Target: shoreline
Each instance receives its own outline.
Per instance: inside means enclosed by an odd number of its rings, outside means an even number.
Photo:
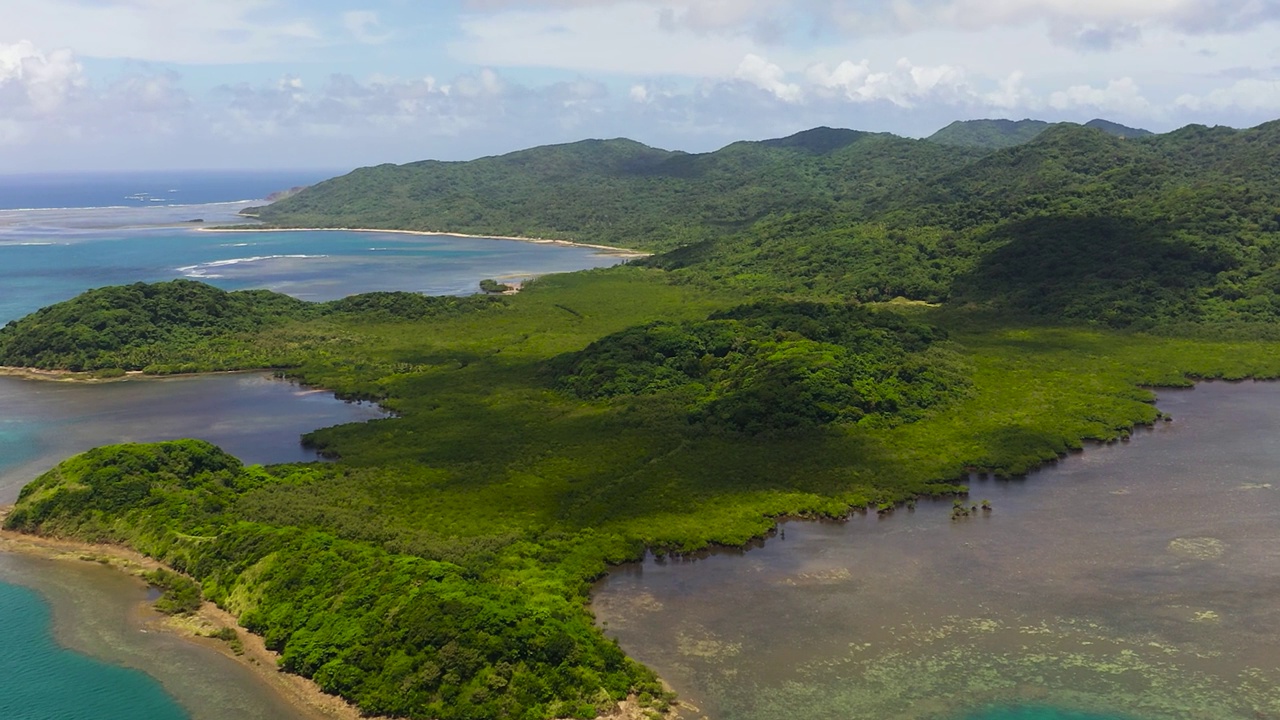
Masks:
[[[310,720],[393,720],[389,717],[364,715],[355,705],[337,696],[325,693],[310,679],[277,669],[279,654],[266,648],[263,638],[241,627],[237,617],[206,600],[194,614],[169,616],[155,611],[152,600],[138,600],[128,620],[140,632],[163,632],[187,642],[213,650],[251,671],[254,676],[283,702]],[[10,553],[59,562],[96,563],[132,577],[141,589],[152,588],[141,573],[159,569],[174,570],[163,563],[122,545],[100,544],[34,535],[0,529],[0,553]],[[612,712],[601,716],[596,720],[647,720],[651,717],[634,696],[618,703]],[[210,636],[224,627],[234,630],[244,650],[237,654],[228,642]],[[12,510],[14,504],[0,505],[0,524]],[[676,716],[674,706],[666,718],[673,720]],[[687,709],[697,711],[692,705],[682,705]]]
[[[204,601],[199,611],[189,616],[167,616],[155,611],[150,600],[140,600],[130,618],[137,630],[163,632],[213,650],[246,668],[281,700],[304,716],[316,720],[369,720],[355,706],[336,696],[326,694],[310,680],[277,669],[278,654],[266,648],[262,638],[240,627],[237,618],[208,601]],[[141,588],[150,588],[140,573],[167,567],[162,563],[124,546],[89,543],[30,535],[8,530],[0,530],[0,552],[17,554],[55,561],[76,563],[95,562],[135,578]],[[237,655],[228,643],[208,636],[222,628],[234,629],[243,647],[243,652]],[[0,521],[12,510],[12,505],[0,506]]]
[[[164,377],[162,376],[147,376],[141,371],[128,371],[123,375],[112,377],[97,377],[89,371],[51,370],[17,366],[0,366],[0,377],[14,377],[22,379],[52,382],[97,383],[117,382],[125,380],[152,377]]]
[[[607,254],[630,259],[648,257],[654,254],[627,248],[557,239],[516,236],[482,235],[452,232],[367,228],[331,227],[309,227],[299,228],[261,227],[246,224],[242,227],[205,227],[193,228],[198,232],[223,233],[252,232],[336,232],[387,233],[434,237],[453,237],[473,239],[514,241],[545,245],[555,245],[587,248],[600,250]]]
[[[51,370],[18,366],[0,366],[0,377],[8,377],[45,382],[59,382],[93,384],[118,382],[134,380],[157,380],[198,377],[216,375],[275,373],[276,369],[215,370],[198,372],[156,375],[137,370],[127,371],[122,375],[111,377],[98,377],[91,371]]]

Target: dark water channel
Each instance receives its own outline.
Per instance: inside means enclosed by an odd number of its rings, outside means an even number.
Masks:
[[[593,609],[628,653],[653,667],[693,705],[684,716],[733,720],[996,717],[1042,718],[1081,713],[1152,720],[1196,718],[1280,719],[1280,383],[1207,383],[1192,390],[1160,391],[1159,406],[1177,420],[1136,434],[1132,442],[1090,448],[1019,481],[973,479],[971,502],[991,501],[993,511],[953,522],[950,502],[926,503],[883,519],[858,515],[846,523],[789,522],[760,548],[690,560],[651,561],[613,572],[598,588]]]

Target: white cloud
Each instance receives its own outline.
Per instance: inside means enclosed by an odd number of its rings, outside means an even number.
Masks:
[[[970,88],[964,69],[952,66],[916,66],[904,57],[890,70],[874,72],[869,61],[864,60],[856,64],[850,61],[843,61],[833,69],[824,64],[812,65],[807,72],[807,78],[820,91],[829,97],[838,96],[853,102],[885,101],[904,108],[911,108],[923,101],[942,102],[969,102],[977,97]]]
[[[1140,89],[1132,78],[1127,77],[1110,81],[1105,88],[1098,88],[1088,85],[1077,85],[1051,94],[1048,103],[1050,107],[1059,110],[1094,109],[1104,112],[1120,113],[1129,117],[1153,117],[1159,114],[1142,94]]]
[[[1008,110],[1023,108],[1029,109],[1038,106],[1038,102],[1034,95],[1033,91],[1024,85],[1025,74],[1020,71],[1015,71],[999,82],[997,89],[982,95],[983,102],[993,108]]]
[[[279,60],[297,57],[300,50],[319,46],[323,36],[312,22],[284,11],[272,0],[89,0],[4,0],[0,40],[26,38],[44,47],[72,47],[79,56],[103,58],[127,58],[157,62],[220,64]]]
[[[180,78],[174,73],[129,73],[100,88],[95,88],[86,78],[80,62],[69,49],[43,51],[31,42],[23,41],[12,44],[0,43],[0,125],[0,143],[56,144],[67,138],[92,140],[112,136],[123,131],[122,138],[128,140],[142,131],[153,133],[178,132],[193,104],[180,85]]]
[[[1140,26],[1173,28],[1190,34],[1235,31],[1280,19],[1280,7],[1272,0],[807,0],[800,2],[793,0],[469,0],[465,6],[476,13],[506,12],[515,9],[531,12],[600,9],[641,6],[656,10],[664,26],[670,30],[689,29],[704,33],[761,35],[761,28],[779,27],[804,30],[813,28],[853,35],[912,32],[932,26],[973,30],[1044,23],[1055,26],[1063,39],[1072,33],[1109,32]]]
[[[8,100],[0,106],[0,113],[50,115],[58,110],[86,85],[81,66],[69,50],[60,49],[45,54],[28,40],[12,44],[0,44],[0,96]]]
[[[736,36],[706,36],[688,27],[665,27],[660,12],[647,2],[624,2],[608,8],[583,3],[551,12],[543,10],[512,9],[494,14],[474,14],[461,17],[459,38],[449,46],[454,57],[476,65],[507,67],[547,67],[595,74],[606,73],[708,77],[732,77],[746,55],[763,53],[754,39]]]
[[[770,93],[785,102],[791,103],[799,102],[804,94],[799,85],[786,82],[786,73],[780,66],[776,65],[757,55],[749,54],[743,59],[735,73],[735,77]]]
[[[384,31],[378,13],[366,10],[360,11],[350,11],[343,13],[342,18],[343,25],[347,30],[358,42],[366,44],[382,44],[391,39],[392,33]]]
[[[1045,21],[1053,24],[1104,29],[1140,25],[1172,28],[1192,34],[1233,31],[1280,19],[1280,7],[1267,0],[943,0],[895,0],[893,4],[898,18],[907,30],[927,25],[942,25],[977,30],[1000,26],[1023,25]]]
[[[1215,89],[1203,96],[1187,94],[1181,96],[1175,101],[1178,108],[1195,112],[1233,110],[1239,110],[1251,113],[1274,113],[1280,111],[1280,80],[1271,80],[1255,78],[1245,78],[1237,81],[1229,86]]]

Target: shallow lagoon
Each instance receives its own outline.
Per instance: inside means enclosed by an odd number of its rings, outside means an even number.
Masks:
[[[0,376],[0,503],[12,503],[23,485],[69,456],[98,446],[127,442],[146,442],[193,437],[215,443],[245,462],[265,464],[315,461],[318,455],[301,445],[300,436],[317,428],[386,417],[376,405],[341,402],[328,392],[305,388],[258,372],[158,379],[146,378],[95,384],[33,380]]]
[[[971,502],[992,501],[993,512],[952,522],[950,501],[899,510],[891,517],[855,516],[847,523],[790,522],[760,547],[689,560],[650,561],[613,572],[597,589],[593,608],[628,653],[652,666],[696,707],[685,715],[723,720],[930,718],[1000,719],[1133,718],[1280,718],[1280,437],[1280,385],[1208,383],[1189,391],[1160,391],[1160,406],[1177,420],[1137,434],[1132,442],[1090,449],[1019,481],[973,480]]]
[[[6,632],[0,662],[6,673],[0,685],[0,716],[10,720],[263,720],[305,720],[314,716],[294,709],[247,668],[211,648],[144,625],[156,614],[142,606],[147,591],[135,578],[91,562],[52,560],[0,553],[0,610]]]
[[[5,225],[6,213],[0,210],[0,324],[99,286],[193,278],[228,290],[266,288],[311,301],[324,301],[372,291],[410,291],[434,295],[473,294],[483,278],[522,280],[544,274],[613,266],[626,258],[590,247],[465,237],[331,231],[264,232],[205,232],[179,227],[70,230],[61,226],[49,229]],[[209,208],[188,208],[187,213],[202,213]]]

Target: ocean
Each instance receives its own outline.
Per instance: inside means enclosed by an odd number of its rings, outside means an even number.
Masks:
[[[483,278],[524,279],[547,273],[615,265],[622,259],[590,248],[454,237],[342,232],[200,232],[198,227],[243,221],[236,213],[276,191],[312,183],[334,174],[312,172],[166,173],[0,176],[0,325],[97,286],[188,278],[229,289],[270,288],[309,300],[327,300],[375,290],[405,290],[436,294],[469,294]],[[141,628],[131,617],[142,595],[134,580],[91,563],[56,562],[0,554],[0,617],[6,640],[0,648],[0,719],[101,720],[144,718],[151,720],[287,720],[301,717],[242,667],[209,649]],[[0,502],[13,502],[20,486],[67,456],[103,444],[185,437],[209,439],[248,462],[269,463],[316,460],[298,441],[301,434],[320,427],[384,417],[377,407],[349,403],[257,373],[83,385],[0,377]]]

